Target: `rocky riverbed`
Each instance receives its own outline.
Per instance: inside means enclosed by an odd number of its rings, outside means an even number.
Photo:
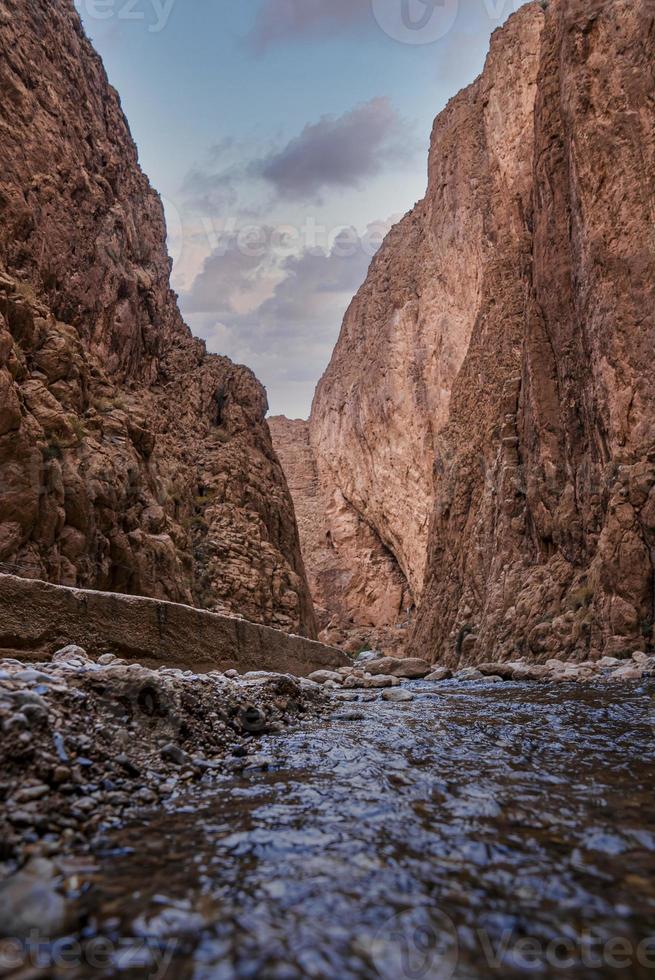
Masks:
[[[582,684],[452,679],[443,681],[405,680],[384,688],[318,688],[289,678],[186,678],[158,671],[165,689],[199,698],[195,729],[190,708],[169,712],[179,722],[133,720],[115,692],[128,733],[121,752],[101,748],[107,713],[94,708],[86,686],[114,670],[116,678],[146,680],[142,667],[70,664],[39,670],[65,691],[79,690],[87,699],[65,730],[66,764],[54,753],[50,765],[71,767],[71,777],[58,787],[44,770],[36,799],[5,800],[5,807],[27,809],[33,830],[14,822],[10,833],[23,835],[21,868],[6,853],[4,871],[15,871],[0,889],[4,941],[0,953],[7,976],[17,977],[300,978],[392,978],[396,980],[503,977],[651,977],[655,968],[655,685],[650,677],[624,682],[617,700],[615,685],[599,680]],[[47,694],[45,678],[18,679],[7,665],[1,668],[48,702],[66,698],[63,691]],[[38,818],[61,807],[69,844],[60,849],[61,828],[47,832]],[[211,701],[220,733],[212,739],[202,720]],[[115,782],[115,789],[102,785],[97,768]],[[124,756],[132,760],[140,775],[126,770]],[[124,794],[113,810],[110,793]],[[174,759],[173,744],[187,755]]]
[[[321,709],[321,696],[315,684],[285,675],[255,672],[239,677],[235,671],[200,674],[174,669],[152,670],[107,654],[93,661],[81,647],[70,646],[56,652],[51,662],[27,665],[13,659],[0,662],[0,876],[11,874],[29,858],[44,858],[87,847],[96,836],[118,826],[141,811],[178,797],[190,784],[206,784],[219,772],[242,770],[250,765],[261,734],[278,732]]]
[[[650,656],[642,651],[634,651],[623,659],[607,656],[594,661],[566,662],[553,658],[542,664],[529,662],[524,659],[508,662],[488,662],[455,670],[445,667],[435,667],[421,658],[385,656],[377,651],[365,651],[358,656],[352,665],[340,667],[335,670],[318,670],[309,675],[311,680],[331,689],[387,688],[397,686],[404,680],[423,679],[429,681],[441,682],[453,679],[461,681],[482,680],[489,682],[514,681],[535,681],[547,683],[596,682],[601,681],[616,682],[637,681],[655,676],[655,656]]]

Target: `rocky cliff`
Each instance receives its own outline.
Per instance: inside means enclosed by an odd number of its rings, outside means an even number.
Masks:
[[[340,645],[354,653],[366,647],[383,645],[387,649],[397,650],[405,641],[406,632],[403,628],[407,609],[412,602],[406,582],[393,556],[382,544],[375,530],[336,492],[328,493],[320,478],[316,458],[311,444],[309,422],[302,420],[290,420],[281,415],[268,420],[275,449],[286,473],[299,527],[301,546],[322,638],[326,642]]]
[[[328,494],[340,494],[393,554],[419,605],[412,650],[448,664],[525,655],[540,661],[554,654],[575,660],[652,647],[655,520],[655,404],[648,366],[655,347],[655,168],[655,27],[650,2],[554,0],[521,8],[494,37],[483,75],[450,103],[434,124],[426,198],[391,232],[346,317],[333,359],[318,389],[311,418],[311,439]]]
[[[136,151],[116,92],[109,86],[101,63],[87,40],[71,0],[0,0],[0,568],[59,583],[167,598],[313,635],[315,622],[301,558],[292,502],[265,423],[266,395],[252,373],[222,357],[210,356],[182,322],[170,282],[162,204],[139,168]]]

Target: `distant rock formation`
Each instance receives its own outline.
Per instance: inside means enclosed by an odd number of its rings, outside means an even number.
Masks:
[[[290,496],[265,423],[266,395],[250,370],[208,353],[183,323],[169,283],[170,270],[162,205],[138,166],[137,153],[116,94],[83,31],[72,0],[0,0],[0,569],[53,582],[181,601],[312,636],[317,632]]]
[[[339,644],[355,652],[369,645],[384,644],[385,648],[397,649],[405,640],[405,631],[399,628],[406,620],[408,608],[412,602],[407,586],[394,558],[383,545],[375,532],[346,502],[338,491],[331,496],[325,490],[310,441],[309,422],[302,420],[290,420],[281,415],[268,420],[275,449],[284,468],[295,507],[303,554],[322,639]]]
[[[346,317],[332,360],[317,390],[309,435],[326,498],[339,501],[393,556],[419,607],[411,652],[448,665],[514,658],[582,660],[652,648],[655,607],[655,390],[650,373],[655,347],[655,27],[649,0],[554,0],[522,7],[494,37],[482,76],[452,100],[433,126],[427,196],[390,232]],[[349,546],[356,562],[365,549],[355,537]]]

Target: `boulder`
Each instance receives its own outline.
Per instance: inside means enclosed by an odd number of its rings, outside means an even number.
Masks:
[[[382,699],[389,702],[398,703],[412,702],[415,696],[412,693],[401,688],[392,688],[384,691],[383,690]]]
[[[336,684],[341,685],[344,681],[344,677],[339,672],[335,671],[321,669],[313,672],[310,674],[308,679],[320,684],[325,684],[328,682],[333,682]]]
[[[392,687],[400,684],[399,678],[387,675],[380,675],[370,676],[372,675],[360,676],[352,675],[346,679],[343,685],[344,689],[376,689]]]
[[[91,660],[85,649],[80,646],[71,644],[53,653],[52,660],[53,663],[90,663]]]
[[[613,681],[631,681],[640,680],[642,677],[644,672],[641,666],[633,664],[628,664],[628,665],[620,668],[614,671],[609,675],[609,679]]]
[[[371,675],[384,674],[406,679],[420,679],[426,677],[431,671],[431,665],[419,658],[401,658],[386,657],[374,660],[367,664],[367,670]]]
[[[509,680],[513,679],[514,670],[514,666],[508,663],[498,663],[492,662],[478,665],[477,669],[483,676],[499,676],[505,680]]]
[[[398,677],[386,675],[378,675],[374,676],[371,676],[364,679],[364,687],[368,689],[390,688],[400,686],[400,681]]]
[[[484,676],[476,667],[468,667],[460,670],[455,673],[455,679],[462,681],[466,681],[480,679]]]
[[[368,663],[372,661],[382,659],[385,655],[379,651],[371,650],[367,650],[359,653],[354,662],[359,665]]]
[[[609,656],[603,656],[597,663],[598,668],[611,668],[618,667],[624,662],[617,658]]]
[[[546,680],[550,675],[550,669],[544,665],[525,665],[521,664],[512,666],[512,679],[516,681],[537,681]],[[497,675],[501,676],[500,671]]]

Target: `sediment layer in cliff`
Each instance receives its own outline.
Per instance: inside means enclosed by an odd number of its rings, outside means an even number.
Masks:
[[[574,660],[653,647],[655,522],[655,407],[649,367],[655,347],[655,108],[655,27],[650,3],[554,0],[521,8],[494,37],[483,75],[451,102],[434,123],[426,198],[389,234],[348,313],[330,365],[317,390],[309,431],[319,474],[328,494],[342,493],[395,557],[419,604],[412,651],[448,665],[524,655],[539,661],[554,655]]]
[[[262,387],[249,370],[206,352],[183,323],[170,284],[163,206],[138,166],[137,153],[117,96],[84,33],[71,0],[1,0],[0,19],[0,568],[53,582],[183,601],[314,636],[315,620],[304,571],[291,499],[264,420],[268,405]]]

